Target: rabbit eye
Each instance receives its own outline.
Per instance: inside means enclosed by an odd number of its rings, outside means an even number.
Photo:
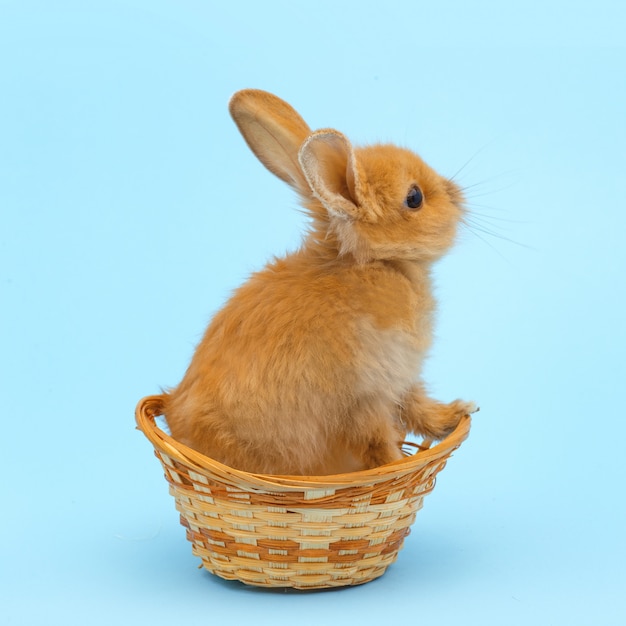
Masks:
[[[413,186],[409,191],[405,200],[405,204],[409,209],[414,210],[419,210],[423,203],[423,195],[421,190],[417,186]]]

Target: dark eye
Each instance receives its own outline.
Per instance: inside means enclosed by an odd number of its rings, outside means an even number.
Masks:
[[[423,203],[423,195],[421,191],[418,186],[413,186],[409,191],[405,200],[405,204],[409,209],[416,210],[420,209]]]

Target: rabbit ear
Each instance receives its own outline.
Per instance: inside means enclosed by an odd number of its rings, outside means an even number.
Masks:
[[[249,147],[261,162],[273,173],[305,196],[310,196],[310,189],[300,169],[297,157],[299,148],[304,140],[312,131],[297,112],[288,104],[270,93],[260,90],[246,89],[233,94],[229,104],[229,111]]]
[[[314,194],[322,203],[329,213],[338,216],[356,218],[360,215],[359,200],[361,196],[363,177],[359,170],[353,149],[348,139],[338,131],[330,129],[326,129],[315,132],[308,137],[300,149],[298,157],[303,172]]]

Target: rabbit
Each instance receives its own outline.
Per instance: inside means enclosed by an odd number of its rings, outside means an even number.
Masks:
[[[446,405],[428,397],[420,377],[422,363],[431,343],[434,306],[431,284],[431,265],[451,247],[464,210],[462,193],[455,183],[439,175],[411,151],[390,144],[355,148],[341,132],[331,129],[313,131],[289,104],[267,92],[247,88],[232,95],[228,110],[249,147],[265,167],[295,190],[312,221],[300,249],[268,263],[245,282],[211,321],[180,384],[164,394],[164,416],[174,439],[228,466],[253,473],[280,475],[325,475],[369,469],[404,458],[400,446],[408,431],[437,440],[449,434],[465,416],[477,410],[474,403],[456,400]],[[234,201],[247,201],[245,193],[235,195]]]

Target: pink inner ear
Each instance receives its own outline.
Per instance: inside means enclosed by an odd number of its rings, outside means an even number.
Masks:
[[[340,132],[332,130],[314,132],[304,143],[299,154],[299,158],[302,169],[314,193],[330,213],[347,217],[358,217],[358,206],[355,193],[358,188],[354,166],[354,157],[350,143]]]
[[[271,94],[258,90],[243,90],[232,96],[229,106],[232,117],[249,147],[266,168],[303,195],[308,195],[308,187],[297,160],[298,151],[302,143],[311,132],[308,126],[300,116],[290,105]]]

